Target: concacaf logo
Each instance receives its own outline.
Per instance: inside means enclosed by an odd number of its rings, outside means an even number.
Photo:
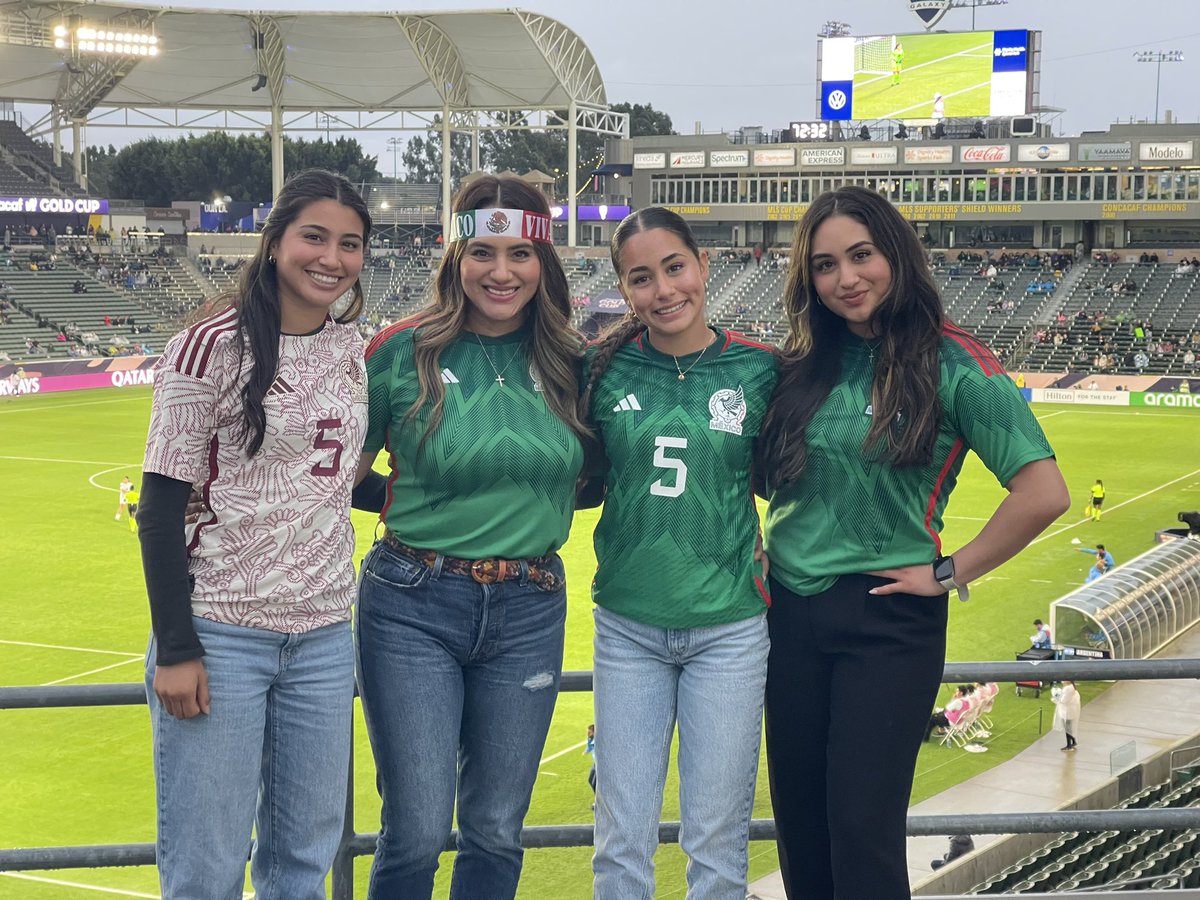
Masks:
[[[509,227],[509,221],[506,215],[497,209],[489,218],[486,224],[489,230],[496,234],[501,234],[507,231]]]

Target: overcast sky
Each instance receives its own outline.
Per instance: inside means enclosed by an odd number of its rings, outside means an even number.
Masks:
[[[730,0],[528,0],[519,7],[558,19],[582,36],[599,64],[610,102],[647,102],[670,115],[677,132],[733,130],[745,124],[780,130],[793,120],[815,118],[815,56],[817,31],[831,16],[848,23],[856,34],[920,32],[923,28],[904,0],[845,0],[827,4],[797,0],[766,2]],[[1115,0],[1012,0],[1006,5],[975,9],[976,29],[1027,28],[1043,31],[1040,104],[1066,110],[1051,120],[1058,135],[1105,129],[1113,121],[1153,120],[1156,65],[1134,62],[1135,50],[1183,50],[1185,61],[1162,64],[1160,108],[1182,121],[1200,122],[1200,20],[1194,0],[1143,0],[1138,4]],[[329,0],[257,0],[243,5],[229,0],[196,0],[172,5],[192,8],[280,10],[330,10],[340,5]],[[136,137],[128,130],[91,128],[87,137],[91,143],[125,143]],[[947,30],[970,30],[972,9],[952,9],[937,27]],[[417,0],[411,11],[494,7],[444,0]],[[351,0],[345,9],[396,10],[396,1]],[[377,141],[363,141],[377,155],[381,172],[391,169],[382,135]]]

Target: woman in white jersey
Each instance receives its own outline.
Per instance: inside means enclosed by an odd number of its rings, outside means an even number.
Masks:
[[[138,519],[154,635],[146,656],[146,683],[152,718],[157,802],[157,858],[164,897],[241,899],[247,855],[252,853],[252,879],[258,898],[313,900],[325,897],[325,879],[342,833],[353,692],[353,650],[349,619],[354,590],[353,533],[348,519],[352,484],[366,423],[366,386],[362,342],[353,324],[362,306],[359,276],[371,221],[365,205],[346,178],[310,169],[288,179],[266,221],[257,253],[245,268],[240,287],[216,311],[170,341],[157,371]],[[207,510],[185,530],[184,510],[193,484],[202,493]],[[332,313],[335,302],[350,291],[354,299],[342,315]]]

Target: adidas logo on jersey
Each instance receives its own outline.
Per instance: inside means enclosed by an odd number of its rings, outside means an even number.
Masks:
[[[642,409],[635,395],[630,393],[612,408],[614,412],[623,411],[639,411]]]
[[[449,368],[444,368],[441,373],[441,380],[446,384],[458,384],[459,380]]]

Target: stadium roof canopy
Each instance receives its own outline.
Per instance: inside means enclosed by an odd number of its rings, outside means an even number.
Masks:
[[[548,126],[626,136],[628,116],[610,112],[599,68],[581,36],[553,18],[520,9],[421,13],[342,10],[334,13],[203,9],[127,2],[47,2],[43,0],[0,0],[0,99],[48,105],[51,111],[41,125],[57,134],[60,123],[130,124],[135,113],[138,127],[268,129],[280,144],[282,131],[326,129],[333,118],[336,130],[424,130],[439,113],[454,130],[480,128],[480,114],[501,110],[548,111]],[[120,33],[152,31],[161,50],[155,57],[87,53],[73,42],[56,49],[54,27],[80,24]],[[325,114],[324,124],[314,126],[314,116]]]
[[[1132,560],[1119,564],[1108,573],[1054,602],[1051,607],[1051,624],[1056,644],[1074,648],[1106,650],[1116,659],[1146,659],[1200,620],[1200,540],[1171,540],[1159,544]]]

